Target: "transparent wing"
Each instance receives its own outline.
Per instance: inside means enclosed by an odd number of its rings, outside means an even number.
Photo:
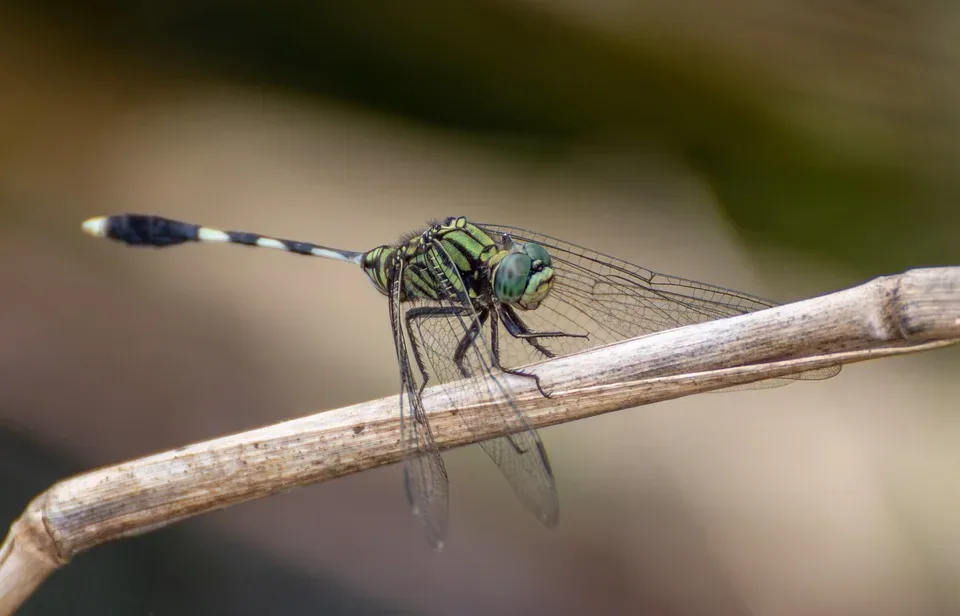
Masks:
[[[403,277],[403,266],[401,263],[390,286],[389,309],[401,380],[400,408],[401,416],[401,437],[407,452],[404,461],[404,480],[406,493],[414,514],[420,522],[431,545],[439,550],[442,546],[448,531],[449,509],[449,485],[446,471],[424,411],[419,393],[419,388],[410,364],[402,312],[400,308],[400,287]]]
[[[721,287],[658,273],[624,261],[553,237],[519,228],[495,224],[475,223],[498,241],[505,235],[517,241],[540,243],[550,253],[556,275],[554,286],[547,298],[536,310],[516,312],[531,331],[561,331],[572,334],[587,334],[587,338],[538,338],[539,349],[527,342],[504,336],[507,342],[501,352],[502,366],[515,366],[655,332],[745,314],[777,305],[761,298]],[[730,389],[766,388],[787,384],[796,380],[818,380],[832,377],[840,372],[840,365],[763,381]]]
[[[548,527],[556,526],[559,520],[559,504],[554,478],[545,449],[538,435],[529,425],[517,409],[509,386],[502,378],[490,336],[491,317],[485,313],[478,314],[467,296],[456,268],[438,243],[427,255],[434,278],[440,291],[440,301],[413,305],[407,311],[407,324],[418,365],[430,382],[440,384],[463,380],[481,400],[496,401],[492,414],[481,414],[475,408],[462,406],[458,407],[458,415],[472,434],[480,434],[494,421],[496,428],[510,435],[480,442],[481,447],[497,465],[523,505]],[[457,289],[448,281],[451,276],[460,282]],[[452,396],[448,396],[449,403],[457,404]]]

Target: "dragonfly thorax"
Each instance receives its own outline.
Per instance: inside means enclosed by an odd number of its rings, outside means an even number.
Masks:
[[[534,242],[515,242],[508,234],[497,238],[462,217],[455,217],[434,225],[419,233],[409,235],[396,244],[380,246],[363,254],[359,263],[380,292],[389,297],[391,293],[391,281],[398,281],[399,301],[417,300],[438,301],[449,294],[465,294],[477,309],[498,302],[524,310],[535,310],[549,293],[554,281],[554,272],[550,255],[544,247]]]

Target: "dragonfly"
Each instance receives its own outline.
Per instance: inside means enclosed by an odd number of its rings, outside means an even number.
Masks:
[[[516,227],[467,221],[465,217],[450,217],[368,251],[352,251],[240,231],[228,231],[154,215],[120,214],[90,218],[82,223],[83,230],[94,237],[107,238],[133,246],[168,247],[189,242],[226,243],[282,250],[293,254],[337,260],[357,265],[386,299],[401,382],[400,406],[401,436],[405,449],[403,474],[407,498],[431,545],[440,550],[447,536],[449,523],[449,479],[425,411],[422,393],[429,382],[446,388],[467,383],[479,397],[493,401],[497,438],[480,441],[480,446],[499,468],[523,506],[550,529],[559,524],[559,501],[554,474],[543,442],[518,409],[516,396],[504,374],[533,379],[541,396],[551,395],[529,366],[543,360],[650,333],[753,312],[777,305],[765,299],[717,286],[662,274],[548,235]],[[464,405],[454,409],[471,434],[490,435],[491,415]],[[836,376],[840,366],[802,372],[750,385],[763,387]],[[459,398],[447,393],[452,405]]]

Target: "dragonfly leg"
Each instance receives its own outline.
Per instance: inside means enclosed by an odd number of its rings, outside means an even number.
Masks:
[[[560,331],[552,332],[533,332],[520,317],[513,307],[505,304],[500,304],[500,313],[507,331],[515,338],[524,340],[550,359],[556,355],[538,343],[538,338],[560,338],[564,337],[583,338],[588,338],[587,334],[572,334]]]
[[[472,376],[464,363],[467,351],[474,344],[482,329],[489,315],[489,310],[483,310],[471,324],[467,330],[467,332],[458,344],[453,357],[454,361],[460,370],[465,379]],[[467,312],[466,307],[462,311]]]
[[[539,376],[516,369],[512,369],[503,367],[500,361],[499,346],[499,339],[497,318],[496,313],[491,320],[491,341],[493,358],[500,370],[506,373],[534,379],[538,390],[546,399],[551,397],[543,388]],[[543,353],[548,357],[554,357],[554,354],[545,348],[542,348],[536,340],[528,339],[528,342]],[[510,326],[506,325],[507,319],[503,319],[506,327],[510,332]],[[501,319],[503,317],[501,312]]]
[[[452,316],[462,316],[467,310],[463,308],[451,307],[424,306],[412,308],[406,312],[405,316],[406,326],[409,331],[416,321],[432,318]],[[409,338],[414,357],[422,378],[422,382],[419,388],[418,395],[422,395],[430,376],[424,363],[422,355],[417,342],[418,336],[411,335]]]
[[[547,358],[551,358],[556,357],[554,353],[540,344],[536,337],[530,335],[530,331],[515,312],[512,313],[507,310],[513,311],[509,306],[501,305],[500,315],[505,327],[510,335],[515,338],[524,340]]]

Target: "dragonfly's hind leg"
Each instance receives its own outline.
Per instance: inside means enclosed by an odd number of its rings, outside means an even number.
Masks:
[[[454,316],[464,316],[467,312],[466,308],[425,306],[412,308],[406,312],[405,317],[406,325],[409,332],[416,321],[432,318]],[[418,336],[411,335],[409,338],[414,357],[422,378],[422,382],[418,391],[418,396],[422,396],[430,377],[423,360],[422,354],[418,345]],[[464,369],[458,361],[458,366],[463,374]]]
[[[453,359],[464,378],[469,378],[473,376],[467,368],[464,362],[466,357],[467,350],[473,345],[480,334],[490,312],[485,310],[478,314],[476,319],[472,322],[463,338],[459,342],[454,354]],[[463,309],[465,314],[468,309]]]

